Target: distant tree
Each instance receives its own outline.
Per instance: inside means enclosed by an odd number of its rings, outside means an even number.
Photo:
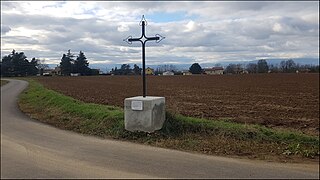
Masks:
[[[89,67],[89,74],[92,75],[99,75],[99,70],[97,69],[90,69]]]
[[[67,58],[70,62],[70,73],[78,73],[78,71],[74,57],[76,56],[72,53],[71,54],[71,50],[69,49],[67,54],[66,55]]]
[[[31,59],[33,60],[31,61],[36,61],[37,62],[37,66],[38,72],[40,75],[43,75],[44,70],[49,69],[49,65],[44,63],[44,60],[36,59],[35,57]]]
[[[275,65],[271,64],[269,66],[269,70],[273,73],[279,73],[280,71],[280,70],[278,66],[279,65]]]
[[[74,60],[74,56],[75,58],[74,54],[72,54],[70,49],[69,49],[67,54],[66,55],[70,60]]]
[[[139,66],[135,64],[134,63],[133,73],[136,75],[141,75],[141,68],[139,68]]]
[[[155,72],[155,75],[159,75],[163,73],[165,71],[161,70],[162,69],[158,66],[155,70],[154,74]]]
[[[262,59],[258,61],[257,65],[257,69],[258,73],[267,73],[269,71],[269,67],[266,61],[267,60]]]
[[[79,52],[79,54],[76,59],[74,59],[75,55],[71,53],[70,49],[69,49],[67,54],[63,54],[63,56],[60,63],[61,73],[62,75],[69,76],[71,72],[72,73],[79,73],[82,75],[91,75],[93,71],[87,66],[89,66],[89,62],[88,62],[86,57],[82,51]],[[95,72],[94,73],[95,75]]]
[[[131,74],[131,72],[130,65],[128,64],[122,64],[120,70],[121,71],[120,74],[123,75],[127,75]]]
[[[64,53],[60,63],[61,73],[61,74],[65,76],[69,76],[71,72],[71,61],[69,57],[65,54]]]
[[[28,74],[31,75],[36,75],[39,71],[38,66],[39,66],[38,62],[35,58],[31,58],[33,59],[29,62]]]
[[[230,64],[226,67],[225,72],[227,74],[240,74],[244,72],[244,69],[242,64],[231,64],[233,63]]]
[[[117,67],[113,68],[112,69],[111,73],[115,75],[130,75],[134,73],[132,69],[131,69],[129,64],[122,64],[119,70]],[[138,73],[138,70],[137,69],[141,69],[137,66],[136,65],[136,73]]]
[[[294,61],[291,59],[290,59],[286,61],[287,72],[292,73],[296,72],[297,68],[296,70],[296,65]]]
[[[304,65],[296,64],[296,70],[297,68],[298,72],[307,73],[307,72],[314,73],[319,73],[319,65],[305,64]]]
[[[16,75],[21,76],[25,76],[29,74],[27,74],[28,60],[25,58],[27,58],[24,54],[23,52],[17,53],[17,52],[13,54],[12,59],[14,67],[14,71]]]
[[[240,74],[244,73],[245,68],[244,70],[244,64],[239,64],[241,63],[237,64],[236,65],[236,74]]]
[[[87,59],[83,52],[81,51],[80,50],[78,57],[76,58],[75,65],[76,69],[76,73],[80,73],[82,75],[89,75],[91,74],[88,61],[85,59]]]
[[[9,54],[11,55],[5,56],[3,57],[1,63],[1,76],[14,76],[14,68],[12,60],[12,54]]]
[[[11,54],[8,55],[3,57],[1,61],[1,75],[4,76],[22,76],[35,75],[37,72],[37,62],[35,61],[28,62],[30,61],[28,61],[26,56],[25,56],[24,52],[17,53],[14,49]]]
[[[317,73],[319,73],[319,65],[312,65],[310,69],[310,72]]]
[[[287,72],[287,70],[286,61],[281,61],[280,64],[280,68],[281,72]]]
[[[236,70],[236,65],[234,64],[230,64],[226,67],[225,72],[227,74],[236,74],[235,68]]]
[[[246,70],[249,72],[247,73],[257,73],[258,71],[258,65],[254,63],[250,63],[246,66]]]
[[[200,65],[198,63],[194,63],[194,65],[193,63],[189,69],[189,71],[193,74],[201,74],[202,73],[202,69]]]
[[[158,67],[162,70],[161,71],[165,72],[168,71],[172,71],[173,72],[177,70],[176,66],[174,65],[164,64],[166,65],[161,65]]]
[[[160,65],[156,68],[155,73],[155,75],[162,74],[164,72],[169,71],[173,72],[177,71],[177,67],[175,65],[169,64],[163,64],[165,65]]]
[[[280,70],[284,73],[292,73],[297,72],[295,71],[299,69],[298,68],[295,62],[291,59],[290,59],[286,61],[281,61],[280,64]]]
[[[118,72],[120,72],[116,66],[114,69],[113,68],[111,73],[115,75],[119,75],[120,73]]]

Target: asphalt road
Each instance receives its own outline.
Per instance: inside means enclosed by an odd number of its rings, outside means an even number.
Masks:
[[[96,138],[58,129],[31,119],[21,112],[17,106],[17,96],[27,85],[26,81],[12,80],[11,82],[1,87],[1,178],[319,178],[319,165],[315,164],[295,164],[275,163],[227,158],[195,154],[141,145],[125,142]]]

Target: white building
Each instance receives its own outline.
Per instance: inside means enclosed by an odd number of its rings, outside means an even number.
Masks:
[[[167,71],[162,73],[164,74],[162,75],[173,75],[175,74],[171,71]]]
[[[187,70],[186,71],[182,71],[182,74],[185,75],[192,75],[192,73]]]
[[[222,68],[224,67],[214,67],[210,68],[204,68],[204,70],[205,74],[212,75],[216,75],[223,74],[224,69]]]

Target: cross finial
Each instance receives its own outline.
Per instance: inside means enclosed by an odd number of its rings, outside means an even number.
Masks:
[[[142,18],[139,24],[141,26],[142,26],[142,22],[145,22],[145,26],[147,26],[147,22],[143,14],[142,17]]]

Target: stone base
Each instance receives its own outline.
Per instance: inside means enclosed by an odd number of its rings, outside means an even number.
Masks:
[[[162,128],[163,124],[165,120],[165,98],[163,97],[147,96],[145,97],[141,96],[137,96],[135,97],[127,98],[124,100],[125,122],[125,129],[129,131],[136,131],[153,132]]]

